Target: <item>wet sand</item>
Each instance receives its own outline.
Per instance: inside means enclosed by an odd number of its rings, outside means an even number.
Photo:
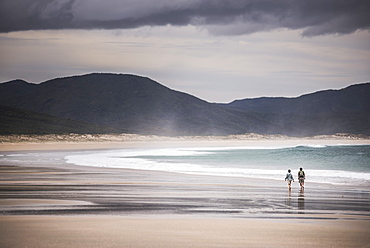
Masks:
[[[289,192],[284,181],[271,181],[241,178],[211,177],[166,173],[160,172],[74,166],[58,162],[47,164],[33,164],[22,166],[15,164],[0,164],[0,247],[284,247],[292,245],[303,247],[370,247],[370,194],[368,188],[344,187],[321,184],[307,184],[304,192],[299,190],[298,184],[293,184],[293,190]],[[14,144],[10,146],[14,151],[27,150],[62,150],[66,152],[72,149],[98,149],[177,145],[194,146],[194,142],[171,142],[150,143],[133,142],[121,143],[86,143],[73,145],[64,143],[52,144]],[[217,142],[203,141],[207,146],[221,144]],[[230,141],[230,144],[240,145],[244,141]],[[8,143],[8,150],[0,146],[3,152],[11,150]],[[203,145],[197,141],[196,146]]]

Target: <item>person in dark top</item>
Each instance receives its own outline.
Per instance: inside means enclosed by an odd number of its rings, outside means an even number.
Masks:
[[[298,177],[301,189],[304,189],[304,187],[305,173],[302,168],[301,167],[298,173]]]

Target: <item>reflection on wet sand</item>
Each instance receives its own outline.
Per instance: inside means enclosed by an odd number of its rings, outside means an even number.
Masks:
[[[301,189],[298,194],[298,213],[300,214],[304,214],[305,206],[304,189]],[[297,203],[294,198],[292,201],[292,197],[290,189],[285,199],[285,204],[287,209],[296,209],[297,205]]]
[[[304,194],[304,190],[305,189],[301,188],[299,193],[298,196],[298,209],[301,210],[305,210],[305,203]],[[300,211],[297,213],[304,214],[304,212]]]
[[[292,207],[291,204],[291,190],[289,190],[288,193],[288,195],[285,199],[285,203],[287,207],[287,208],[291,208]]]

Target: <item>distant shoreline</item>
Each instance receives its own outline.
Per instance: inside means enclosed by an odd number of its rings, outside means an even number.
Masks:
[[[262,135],[253,134],[220,136],[179,136],[173,137],[149,135],[125,134],[67,134],[61,135],[57,134],[41,135],[4,135],[0,136],[0,151],[26,151],[49,150],[60,150],[113,149],[144,148],[183,147],[223,147],[228,146],[232,147],[239,146],[287,146],[310,145],[370,145],[370,136],[347,134],[326,135],[307,137],[292,137],[281,135]]]
[[[294,140],[298,139],[303,140],[370,140],[370,136],[345,133],[340,133],[333,135],[320,135],[304,137],[296,137],[278,134],[274,135],[264,135],[253,133],[232,135],[220,136],[161,136],[155,135],[123,134],[77,134],[72,133],[68,134],[44,134],[40,135],[36,134],[22,134],[0,135],[0,143],[21,143],[28,142],[26,143],[60,142],[114,142],[137,141],[213,141],[236,140]]]

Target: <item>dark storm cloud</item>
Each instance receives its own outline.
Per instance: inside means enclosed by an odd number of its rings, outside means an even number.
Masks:
[[[205,28],[210,32],[216,35],[238,35],[284,28],[296,30],[303,29],[302,36],[314,36],[332,34],[348,34],[360,30],[370,30],[370,1],[364,0],[233,0],[122,0],[0,0],[0,32],[7,32],[27,30],[66,29],[128,29],[143,26],[156,26],[171,25],[178,26],[193,25]]]

